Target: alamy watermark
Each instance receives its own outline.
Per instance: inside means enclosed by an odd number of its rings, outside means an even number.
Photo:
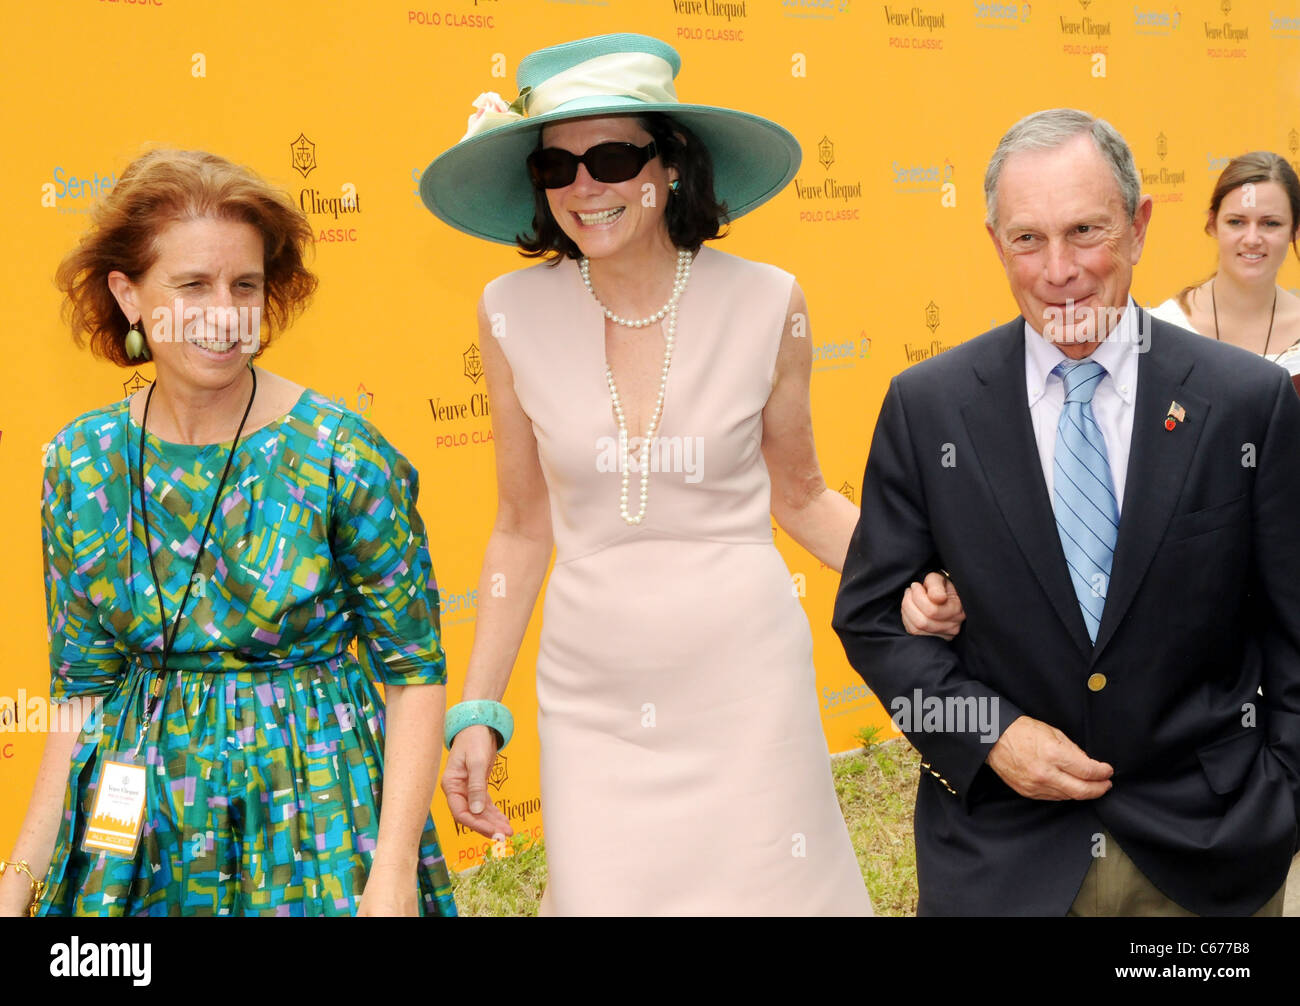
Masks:
[[[1135,324],[1122,327],[1120,323],[1129,306],[1080,306],[1072,299],[1067,299],[1062,306],[1050,305],[1043,312],[1042,335],[1046,340],[1059,345],[1103,342],[1109,338],[1123,343],[1136,342],[1139,354],[1149,351],[1151,338],[1149,320],[1144,326],[1140,312],[1135,318]]]
[[[916,687],[911,696],[901,695],[890,700],[891,719],[895,727],[904,734],[930,733],[977,733],[981,742],[987,744],[994,743],[1000,735],[999,700],[996,696],[950,696],[923,695],[922,690]]]
[[[103,703],[103,696],[75,696],[62,702],[54,701],[43,695],[28,695],[25,689],[19,688],[16,697],[0,696],[0,733],[33,733],[68,732],[77,729],[86,730],[88,736],[98,739],[102,728],[102,716],[96,715]]]
[[[703,436],[685,437],[656,437],[650,442],[646,463],[650,473],[667,472],[684,474],[686,484],[696,484],[703,480],[704,450]],[[599,472],[622,472],[622,454],[618,437],[602,436],[596,439],[596,467]],[[627,446],[627,468],[630,473],[639,473],[644,439],[640,437],[630,437]]]
[[[226,350],[238,342],[243,353],[255,353],[260,346],[261,307],[256,305],[226,306],[187,306],[179,297],[172,304],[156,307],[152,313],[153,323],[150,334],[152,341],[163,343],[184,341]]]

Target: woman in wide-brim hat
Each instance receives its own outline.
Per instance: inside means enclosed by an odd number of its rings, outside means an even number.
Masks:
[[[747,113],[678,102],[672,84],[681,62],[672,47],[646,36],[619,33],[543,49],[520,62],[516,102],[481,95],[467,135],[425,170],[420,189],[427,207],[454,228],[552,259],[489,282],[479,307],[480,342],[492,410],[500,505],[481,574],[477,630],[462,701],[448,715],[449,760],[443,784],[454,818],[485,835],[511,832],[510,820],[487,799],[486,776],[511,727],[501,699],[554,546],[537,666],[541,773],[549,878],[544,913],[870,913],[871,907],[834,791],[816,695],[810,629],[772,537],[771,517],[824,563],[841,568],[858,510],[822,481],[811,432],[806,305],[791,274],[708,248],[723,225],[777,194],[799,167],[800,147],[785,128]],[[947,633],[957,632],[961,609],[937,578],[933,602],[919,585],[907,603],[912,624]]]

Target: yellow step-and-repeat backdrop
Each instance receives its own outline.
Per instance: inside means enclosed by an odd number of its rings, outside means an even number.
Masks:
[[[999,137],[1013,121],[1040,107],[1076,106],[1111,120],[1128,139],[1157,208],[1134,295],[1151,305],[1214,269],[1214,244],[1201,232],[1211,184],[1230,156],[1263,147],[1300,162],[1300,0],[960,0],[509,0],[69,0],[51,5],[5,0],[1,180],[5,218],[0,319],[9,357],[0,421],[0,553],[6,558],[0,621],[0,855],[15,841],[44,742],[32,713],[48,686],[38,522],[43,446],[66,421],[148,382],[152,369],[119,370],[76,349],[61,322],[52,272],[87,224],[87,212],[131,159],[154,144],[208,149],[250,166],[292,193],[315,226],[320,292],[307,315],[262,358],[266,366],[342,402],[375,422],[421,471],[423,512],[442,595],[451,700],[457,699],[475,627],[476,585],[495,506],[490,420],[476,341],[475,302],[486,280],[525,264],[514,252],[454,233],[424,210],[416,193],[419,171],[463,132],[473,97],[489,89],[513,99],[515,66],[528,51],[562,41],[612,31],[641,31],[670,41],[685,60],[677,88],[683,99],[750,110],[784,123],[801,141],[805,160],[793,186],[734,227],[720,248],[795,272],[811,303],[814,416],[823,471],[831,487],[855,499],[877,410],[891,375],[1013,316],[1015,308],[983,226],[982,171]],[[852,748],[863,726],[889,727],[887,714],[848,666],[829,622],[838,576],[777,533],[815,632],[819,701],[831,750]],[[494,797],[522,833],[541,834],[534,686],[535,616],[506,697],[520,728],[492,781]],[[439,797],[434,814],[452,868],[481,863],[491,843],[454,826]],[[1283,269],[1283,285],[1300,286],[1295,260]]]

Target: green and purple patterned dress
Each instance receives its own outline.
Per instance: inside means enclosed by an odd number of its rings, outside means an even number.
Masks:
[[[102,758],[134,745],[163,644],[158,609],[140,522],[137,472],[140,431],[125,401],[85,414],[62,430],[49,449],[44,485],[43,532],[54,700],[100,698],[74,751],[63,815],[39,915],[354,915],[378,840],[385,707],[376,684],[445,683],[445,661],[439,638],[438,597],[417,505],[418,474],[370,423],[314,392],[305,391],[289,414],[242,438],[173,649],[166,685],[140,753],[148,772],[144,829],[134,859],[81,850]],[[188,446],[149,437],[144,458],[150,529],[169,623],[180,605],[230,444]],[[449,877],[430,817],[420,842],[418,880],[421,915],[455,915]]]

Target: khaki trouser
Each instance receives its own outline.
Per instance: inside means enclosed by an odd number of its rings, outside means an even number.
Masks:
[[[1170,899],[1142,874],[1111,834],[1103,831],[1106,854],[1095,858],[1067,915],[1077,917],[1126,916],[1158,916],[1191,917],[1196,916]],[[1286,884],[1284,879],[1282,887],[1254,916],[1259,917],[1281,917]]]

